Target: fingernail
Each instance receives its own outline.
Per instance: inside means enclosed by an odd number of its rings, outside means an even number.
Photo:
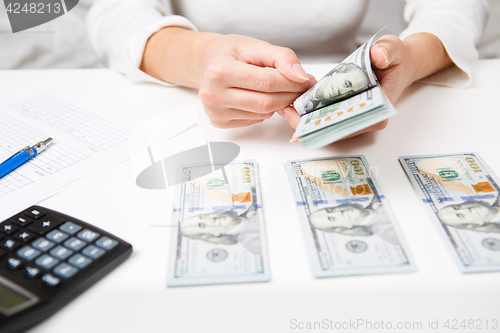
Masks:
[[[381,46],[380,49],[381,52],[383,56],[385,61],[384,66],[385,68],[385,66],[389,65],[389,56],[388,52],[386,48]]]
[[[293,137],[288,141],[291,143],[295,143],[299,142],[299,139],[297,137]]]
[[[309,78],[307,75],[307,74],[300,64],[294,64],[293,66],[292,64],[292,69],[295,74],[300,78],[304,80],[309,80]]]
[[[310,78],[306,85],[306,88],[304,89],[308,90],[316,83],[312,83],[315,81],[311,79]]]
[[[285,121],[287,120],[287,116],[284,110],[285,109],[281,109],[277,110],[277,112]]]

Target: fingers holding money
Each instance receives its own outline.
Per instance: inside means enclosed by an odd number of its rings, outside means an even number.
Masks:
[[[212,124],[217,127],[222,128],[239,127],[260,122],[271,117],[277,109],[281,109],[295,99],[301,93],[290,93],[286,92],[266,93],[259,92],[235,88],[226,89],[222,92],[217,90],[200,90],[199,97],[204,105],[205,112],[210,119]]]
[[[206,113],[214,125],[223,128],[244,126],[256,123],[268,118],[277,110],[289,105],[303,92],[315,83],[302,67],[296,55],[291,49],[274,45],[260,40],[238,35],[225,35],[196,31],[175,27],[166,27],[155,33],[148,41],[140,68],[144,72],[158,79],[169,83],[198,89],[200,99],[204,105]],[[177,45],[173,49],[170,45]]]
[[[308,81],[314,77],[306,74],[305,78],[298,81],[291,80],[279,71],[272,68],[266,67],[266,68],[248,64],[241,62],[234,62],[230,67],[213,65],[207,69],[209,71],[210,79],[214,83],[220,80],[220,84],[228,88],[238,88],[252,91],[272,93],[277,92],[292,92],[301,93],[306,90],[311,86]],[[294,65],[304,71],[299,63]]]
[[[307,94],[301,96],[299,101],[293,104],[302,115],[308,111],[308,115],[300,117],[293,108],[287,107],[277,111],[287,122],[290,126],[297,129],[292,138],[291,142],[296,142],[300,140],[301,144],[312,149],[321,147],[327,144],[361,134],[384,129],[387,125],[387,119],[397,113],[391,104],[395,104],[404,90],[413,82],[445,68],[452,64],[441,41],[434,35],[426,33],[418,33],[401,40],[396,36],[390,35],[382,36],[372,47],[372,41],[375,36],[363,45],[320,81],[321,83],[326,77],[338,79],[351,87],[354,78],[359,79],[360,88],[351,95],[342,96],[342,104],[336,104],[335,100],[330,100],[325,89],[319,90],[319,97],[312,97]],[[333,79],[325,83],[332,91],[338,90],[340,97],[342,92]],[[424,57],[426,50],[432,50],[438,57]],[[368,99],[372,101],[371,107],[366,107]],[[364,114],[368,111],[374,111],[369,117]],[[353,102],[350,106],[342,105],[349,101]],[[323,108],[321,113],[313,112],[319,108]],[[355,116],[356,120],[348,120]],[[366,57],[369,51],[370,58]]]
[[[297,112],[292,106],[287,106],[282,109],[276,111],[292,128],[296,129],[300,121],[301,117]]]
[[[234,110],[239,110],[251,113],[267,113],[275,111],[289,105],[290,101],[297,97],[301,93],[295,92],[282,92],[270,93],[254,91],[236,88],[227,88],[222,91],[216,88],[208,87],[200,90],[198,96],[205,106],[206,110],[207,108],[215,111],[206,114],[210,116],[214,113],[225,111],[225,117],[236,119],[242,119],[238,117],[241,113],[237,115],[233,116],[228,113]]]
[[[360,86],[353,96],[343,96],[347,100],[338,105],[326,98],[327,93],[323,90],[321,97],[317,98],[319,107],[325,109],[320,113],[315,113],[313,108],[307,116],[301,117],[294,107],[288,106],[277,111],[282,118],[293,128],[298,129],[289,142],[301,142],[304,146],[317,148],[336,141],[353,137],[361,134],[384,129],[389,121],[384,120],[397,113],[391,104],[386,102],[387,98],[394,103],[408,83],[408,79],[405,74],[408,67],[408,49],[404,42],[395,36],[383,36],[375,45],[371,47],[373,38],[359,48],[325,77],[340,79],[328,81],[327,86],[336,88],[338,81],[351,84],[358,79]],[[374,110],[378,116],[373,116],[364,123],[360,120],[367,118],[363,115],[370,110]],[[377,83],[372,68],[377,71],[381,87]],[[307,95],[303,95],[307,104],[312,98]],[[370,107],[366,108],[367,100],[371,101]],[[357,121],[347,120],[355,116]],[[367,52],[370,52],[370,58],[366,57]],[[362,125],[367,126],[363,130]],[[343,105],[350,102],[350,105]],[[302,114],[302,110],[297,109]]]
[[[370,53],[372,63],[376,68],[380,69],[384,69],[388,67],[396,65],[400,63],[402,59],[401,55],[403,46],[403,42],[397,37],[392,35],[382,36],[371,48]]]
[[[387,35],[381,37],[371,49],[370,54],[374,70],[385,93],[391,102],[395,104],[403,91],[411,82],[409,79],[409,62],[407,48],[404,42],[397,37],[392,35]]]
[[[375,72],[384,91],[394,105],[397,101],[404,89],[412,83],[448,67],[453,63],[440,39],[432,34],[423,32],[410,35],[403,40],[391,35],[382,36],[372,48],[370,54],[372,62],[375,68]]]
[[[268,43],[241,36],[230,35],[221,37],[225,42],[220,49],[213,51],[211,58],[203,69],[199,86],[199,98],[204,105],[205,111],[214,126],[224,128],[244,126],[260,122],[272,116],[275,111],[289,105],[302,93],[313,85],[316,81],[304,71],[293,51],[289,49],[272,45]]]

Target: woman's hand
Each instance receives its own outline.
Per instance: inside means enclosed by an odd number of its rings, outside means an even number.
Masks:
[[[374,71],[385,93],[391,102],[395,104],[404,90],[414,82],[422,78],[439,71],[451,65],[452,63],[441,42],[436,36],[426,33],[419,33],[410,36],[404,40],[392,35],[387,35],[382,37],[371,47],[370,54]],[[289,125],[295,129],[300,121],[300,117],[293,107],[286,107],[284,110],[279,112]],[[381,130],[387,126],[388,120],[387,120],[364,129],[345,138],[349,138],[361,134]],[[292,137],[292,142],[297,140]]]
[[[272,116],[274,112],[291,104],[295,99],[316,82],[314,78],[306,73],[292,50],[272,45],[266,42],[247,37],[235,35],[224,35],[192,31],[174,27],[169,27],[161,30],[151,37],[146,47],[141,69],[147,73],[166,82],[200,89],[198,95],[204,106],[205,112],[215,127],[224,128],[240,127],[262,122]]]

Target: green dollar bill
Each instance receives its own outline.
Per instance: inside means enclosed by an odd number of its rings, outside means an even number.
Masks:
[[[378,33],[373,36],[317,82],[315,85],[305,92],[294,101],[294,107],[301,116],[353,96],[360,92],[378,85],[377,79],[371,66],[370,49]]]
[[[348,275],[406,272],[416,270],[386,201],[378,186],[372,176],[370,168],[363,155],[319,159],[298,160],[286,162],[285,166],[296,203],[306,240],[306,245],[310,259],[313,275],[318,278]]]
[[[224,166],[214,166],[216,171],[202,177],[194,178],[199,169],[207,168],[207,165],[187,166],[180,168],[179,173],[183,181],[177,188],[174,206],[173,222],[176,228],[172,235],[167,285],[171,286],[255,282],[269,281],[270,277],[264,233],[264,227],[257,167],[255,161],[234,162]]]
[[[467,273],[493,271],[500,271],[500,225],[499,180],[476,152],[466,153],[412,156],[405,156],[398,158],[401,164],[415,189],[425,205],[430,209],[440,225],[446,240],[462,272]]]

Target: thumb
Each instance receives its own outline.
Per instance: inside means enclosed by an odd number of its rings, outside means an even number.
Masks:
[[[280,116],[293,128],[296,129],[301,119],[301,117],[297,112],[292,106],[286,106],[286,107],[277,111]]]
[[[400,63],[401,61],[401,48],[400,44],[403,42],[397,37],[392,35],[382,36],[371,48],[370,55],[372,63],[376,68],[380,69],[384,69]]]

